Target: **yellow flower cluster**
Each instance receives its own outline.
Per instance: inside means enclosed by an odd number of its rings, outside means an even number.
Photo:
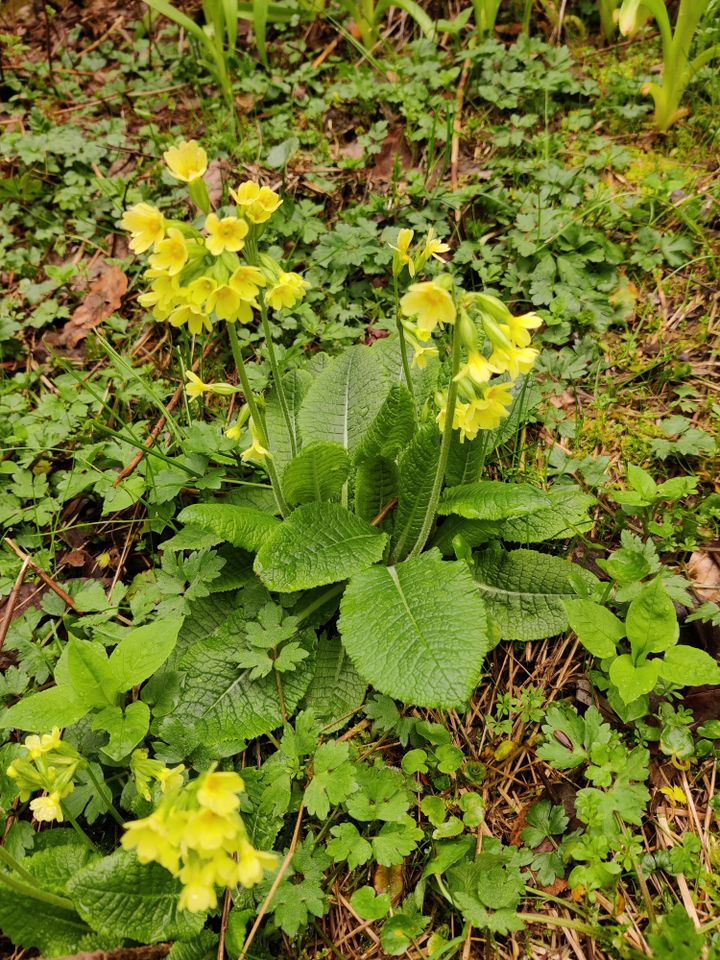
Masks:
[[[126,823],[122,844],[124,848],[134,850],[141,863],[157,862],[179,878],[183,886],[179,902],[180,908],[202,913],[218,905],[216,887],[241,885],[249,887],[261,882],[265,872],[276,867],[276,856],[255,849],[250,842],[239,811],[240,801],[239,794],[245,789],[241,777],[233,772],[218,772],[212,769],[186,785],[172,784],[150,817]]]
[[[423,368],[429,358],[439,355],[436,347],[429,345],[436,329],[458,324],[458,333],[465,352],[464,362],[454,378],[459,388],[453,416],[453,429],[459,430],[461,441],[474,439],[480,430],[496,429],[507,415],[512,404],[514,380],[530,371],[539,352],[531,346],[531,331],[542,325],[541,319],[533,313],[515,317],[502,302],[493,296],[456,291],[453,279],[448,273],[430,280],[412,283],[399,301],[400,312],[406,318],[403,322],[404,335],[413,350],[412,365]],[[412,256],[413,230],[404,229],[399,232],[394,250],[393,273],[397,278],[407,266],[411,278],[415,277],[431,258],[445,262],[441,254],[447,252],[448,246],[434,238],[431,230],[422,248]],[[446,418],[446,396],[440,395],[438,399],[440,410],[438,421],[442,429]]]
[[[156,207],[144,202],[136,204],[124,213],[121,224],[130,234],[130,249],[139,254],[150,251],[145,277],[150,288],[137,299],[157,319],[178,327],[185,326],[194,335],[211,330],[215,321],[252,323],[254,310],[262,309],[264,303],[276,310],[293,307],[303,296],[309,285],[299,274],[282,270],[281,266],[266,254],[258,255],[257,244],[266,223],[282,202],[277,193],[252,181],[246,181],[229,191],[236,206],[219,212],[209,211],[209,198],[202,178],[207,168],[207,154],[195,141],[187,141],[170,148],[163,156],[174,179],[187,183],[191,197],[206,213],[201,229],[186,222],[167,219]]]
[[[130,760],[130,769],[139,794],[149,802],[152,798],[151,784],[153,780],[159,784],[163,794],[181,788],[184,782],[183,774],[185,769],[183,765],[170,768],[158,760],[149,758],[148,751],[143,748],[139,748],[132,752]]]
[[[61,739],[59,728],[54,727],[50,734],[28,736],[24,743],[25,754],[19,757],[8,766],[6,772],[8,777],[16,782],[23,802],[27,801],[33,793],[40,792],[44,794],[30,801],[30,808],[37,821],[63,821],[62,800],[74,790],[74,779],[77,769],[86,763],[75,749]]]

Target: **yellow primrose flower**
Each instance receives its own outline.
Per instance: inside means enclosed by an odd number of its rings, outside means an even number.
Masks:
[[[421,257],[423,261],[433,258],[442,263],[446,262],[441,254],[450,251],[450,246],[439,239],[434,238],[434,228],[430,227],[426,238],[425,243]]]
[[[183,834],[183,838],[188,846],[201,851],[212,851],[221,849],[225,841],[235,836],[237,829],[233,820],[215,813],[211,810],[204,808],[191,815]]]
[[[244,239],[247,235],[249,229],[245,220],[233,217],[218,218],[216,214],[210,212],[206,219],[205,225],[208,235],[205,240],[206,247],[214,256],[218,256],[225,251],[238,252],[244,247]]]
[[[244,790],[244,782],[238,774],[233,772],[211,772],[204,776],[197,791],[197,798],[201,806],[206,808],[221,816],[226,815],[238,809],[240,804],[238,794]]]
[[[240,841],[237,864],[237,882],[246,887],[250,887],[262,881],[265,870],[273,870],[277,865],[277,860],[274,855],[257,850],[247,841]]]
[[[44,754],[55,749],[61,745],[60,729],[54,726],[51,733],[40,736],[36,735],[31,735],[26,738],[24,742],[24,746],[29,752],[30,759],[35,760],[39,759]]]
[[[142,202],[131,207],[124,212],[120,225],[131,234],[130,249],[135,253],[139,255],[164,238],[165,233],[165,219],[162,213],[155,207],[149,204]]]
[[[188,259],[188,250],[186,242],[181,232],[176,228],[170,228],[166,237],[158,242],[155,247],[155,253],[149,257],[149,263],[155,270],[164,270],[172,277],[179,273],[185,265]]]
[[[207,169],[207,155],[204,149],[194,140],[181,142],[164,152],[163,157],[170,172],[176,179],[189,183],[202,177]]]
[[[436,358],[438,356],[438,352],[437,348],[424,346],[419,343],[414,347],[414,351],[411,366],[421,369],[425,369],[428,359]]]
[[[529,331],[540,327],[544,321],[535,313],[529,313],[517,317],[510,315],[505,318],[505,324],[509,329],[509,336],[516,347],[527,347],[531,342],[531,335]]]
[[[213,885],[206,885],[195,883],[186,885],[182,888],[178,902],[179,909],[194,912],[205,912],[217,906],[217,897]]]
[[[186,323],[191,334],[196,335],[201,333],[203,329],[209,332],[212,330],[212,324],[208,315],[197,307],[191,304],[184,304],[173,309],[170,313],[168,319],[171,324],[176,327],[181,327]]]
[[[59,792],[55,791],[46,795],[38,797],[30,801],[30,807],[36,820],[40,822],[48,822],[56,820],[61,823],[64,819],[61,804],[61,798]]]
[[[241,440],[243,427],[237,420],[234,425],[225,430],[225,436],[232,440],[237,441]]]
[[[415,274],[415,265],[413,260],[408,253],[414,237],[414,230],[405,228],[399,231],[396,242],[396,246],[389,245],[395,253],[393,259],[393,272],[396,276],[400,274],[406,265],[412,278]]]
[[[156,775],[163,794],[174,792],[180,789],[184,783],[184,775],[185,766],[181,764],[171,768],[164,766]]]
[[[259,268],[241,263],[236,269],[228,281],[229,284],[242,300],[250,301],[254,301],[257,296],[260,287],[264,287],[267,282],[265,276]]]
[[[493,374],[502,371],[492,364],[490,360],[477,350],[471,350],[468,355],[467,362],[462,366],[454,379],[457,381],[468,379],[474,384],[478,386],[487,383]]]
[[[306,289],[311,285],[296,272],[281,272],[277,280],[266,294],[266,301],[271,308],[278,310],[284,307],[291,308],[302,298]]]
[[[211,386],[203,381],[194,373],[188,370],[185,375],[188,382],[185,388],[186,393],[190,399],[195,399],[207,392],[211,392]]]
[[[427,339],[438,324],[453,323],[456,316],[456,308],[452,297],[448,290],[436,281],[428,281],[411,285],[400,301],[401,310],[405,316],[417,318],[418,334],[422,339]]]
[[[253,223],[258,224],[266,222],[279,207],[282,201],[279,195],[266,186],[261,187],[254,181],[245,181],[235,190],[230,189],[230,194],[240,208],[243,215]]]
[[[512,346],[508,348],[495,348],[488,361],[495,366],[499,372],[508,372],[513,379],[521,373],[527,373],[531,370],[538,355],[539,351],[531,347],[520,348]]]
[[[256,431],[255,426],[251,418],[248,422],[251,438],[251,446],[246,449],[241,455],[241,461],[246,462],[251,461],[257,463],[262,464],[267,457],[273,456],[261,443]]]
[[[196,306],[200,306],[204,305],[210,296],[216,289],[218,284],[211,276],[203,275],[192,281],[188,286],[186,290],[186,295],[189,302]]]
[[[235,289],[228,284],[224,284],[217,287],[208,298],[206,306],[209,313],[214,311],[218,319],[234,322],[238,320],[243,324],[252,322],[252,309],[258,305],[244,301]]]
[[[660,788],[660,792],[670,800],[672,804],[678,803],[686,805],[688,801],[685,793],[681,787],[677,785],[665,786]]]

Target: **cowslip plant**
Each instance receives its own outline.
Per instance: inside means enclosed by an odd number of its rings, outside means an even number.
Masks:
[[[652,692],[662,680],[668,685],[691,686],[720,682],[720,666],[707,652],[678,642],[679,628],[674,606],[659,576],[644,585],[628,607],[624,624],[612,611],[590,599],[565,600],[565,605],[570,625],[585,648],[601,660],[611,682],[617,689],[623,702],[629,704]]]
[[[477,445],[483,435],[499,429],[514,406],[522,378],[531,370],[538,351],[531,346],[531,332],[542,323],[535,314],[515,315],[495,296],[462,290],[445,260],[449,246],[431,234],[415,245],[413,231],[401,229],[395,242],[392,274],[397,338],[372,347],[355,346],[327,364],[314,379],[304,370],[281,371],[273,342],[270,313],[293,309],[309,285],[299,274],[286,270],[261,247],[265,225],[282,201],[273,191],[249,180],[229,191],[235,206],[212,211],[200,177],[208,159],[200,146],[192,142],[175,146],[164,157],[174,177],[189,183],[191,197],[205,216],[200,222],[167,220],[147,204],[130,209],[123,217],[135,252],[148,252],[150,290],[139,298],[157,319],[199,334],[226,325],[245,403],[228,434],[245,446],[240,458],[267,471],[280,519],[255,507],[208,502],[186,508],[179,519],[255,554],[254,571],[266,588],[281,595],[307,593],[292,606],[294,629],[299,631],[320,610],[331,617],[341,596],[339,628],[344,646],[362,677],[381,691],[415,704],[448,706],[463,703],[477,682],[488,641],[484,605],[465,560],[444,560],[437,550],[423,551],[435,526],[448,470],[468,481],[478,476]],[[456,486],[464,516],[471,500],[476,515],[499,519],[536,509],[532,487],[487,481]],[[272,376],[269,393],[254,395],[236,329],[259,317]],[[193,376],[189,394],[233,392],[230,385],[206,384]],[[412,656],[415,670],[408,673],[405,663]],[[267,667],[280,680],[271,658]],[[451,503],[442,512],[458,512]]]
[[[654,122],[660,132],[666,132],[670,126],[687,113],[687,108],[681,108],[680,103],[687,87],[697,73],[720,53],[720,45],[715,43],[690,60],[690,52],[695,32],[711,0],[681,0],[673,30],[665,0],[624,0],[617,14],[619,29],[623,36],[632,36],[651,15],[656,21],[661,34],[663,54],[663,84],[650,83],[643,85],[642,92],[651,94],[655,103]]]

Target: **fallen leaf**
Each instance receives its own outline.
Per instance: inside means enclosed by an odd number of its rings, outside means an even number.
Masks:
[[[412,156],[410,148],[404,135],[404,128],[399,124],[390,129],[382,144],[374,166],[369,172],[372,179],[388,181],[392,179],[396,164],[402,172],[412,169]]]
[[[222,175],[223,163],[219,160],[213,160],[209,164],[203,178],[207,186],[212,206],[216,208],[221,204],[223,193],[223,180]]]
[[[374,888],[377,895],[388,892],[391,896],[393,904],[398,902],[403,892],[404,886],[403,867],[400,865],[389,867],[378,865],[375,870],[374,875]]]
[[[710,601],[715,602],[720,602],[720,565],[714,557],[702,551],[696,551],[691,556],[688,562],[687,569],[693,584],[694,591],[700,600],[704,602]]]
[[[86,338],[90,331],[106,319],[120,307],[122,298],[127,289],[128,283],[126,275],[115,265],[105,266],[92,284],[84,300],[75,310],[63,329],[59,339],[60,343],[73,349],[82,339]]]

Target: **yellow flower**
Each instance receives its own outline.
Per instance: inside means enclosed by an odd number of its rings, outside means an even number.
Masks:
[[[204,149],[194,140],[181,142],[164,152],[163,157],[170,172],[176,179],[190,183],[203,176],[207,168],[207,155]]]
[[[424,369],[429,358],[434,358],[438,356],[438,350],[434,347],[427,347],[418,343],[414,348],[414,351],[411,365],[420,369]]]
[[[156,244],[155,251],[149,258],[150,265],[157,270],[164,270],[172,277],[179,273],[185,265],[188,259],[188,249],[182,233],[176,228],[169,228],[167,236]]]
[[[245,462],[251,461],[262,464],[266,458],[272,456],[270,452],[262,445],[258,436],[253,422],[251,417],[248,423],[251,436],[251,446],[246,449],[241,455],[241,460]]]
[[[215,289],[208,299],[206,305],[208,312],[214,312],[219,319],[231,322],[238,321],[243,324],[249,324],[252,320],[252,309],[258,305],[244,301],[233,287],[227,284],[223,284]]]
[[[188,286],[186,292],[188,302],[196,306],[202,306],[217,287],[217,282],[211,277],[204,275],[192,281]]]
[[[185,388],[186,393],[190,399],[195,399],[207,392],[211,392],[211,386],[202,381],[196,374],[188,370],[185,375],[188,382]]]
[[[541,326],[543,322],[541,318],[534,313],[529,313],[517,317],[510,315],[505,318],[505,323],[509,329],[509,335],[515,346],[520,347],[528,347],[531,341],[531,334],[528,332]]]
[[[206,885],[194,883],[183,886],[178,903],[179,909],[194,912],[205,912],[217,906],[217,897],[213,885]]]
[[[40,736],[36,735],[32,735],[27,737],[24,742],[24,746],[29,752],[30,759],[36,760],[44,754],[55,749],[61,745],[60,729],[54,726],[51,733]]]
[[[277,310],[283,307],[291,308],[301,299],[310,284],[295,272],[281,272],[276,282],[267,292],[266,299],[268,305]]]
[[[501,372],[497,367],[492,364],[490,360],[477,350],[471,350],[468,355],[467,362],[463,365],[454,379],[457,381],[468,379],[474,384],[478,386],[488,382],[493,374]]]
[[[185,769],[184,765],[181,764],[172,768],[164,767],[157,772],[157,779],[161,787],[163,794],[171,793],[180,789],[184,783],[184,779],[183,774]]]
[[[132,235],[129,245],[132,251],[139,255],[164,238],[165,232],[165,219],[162,213],[155,207],[149,204],[142,202],[131,207],[124,212],[121,222],[122,227]]]
[[[434,228],[430,227],[428,233],[422,253],[422,260],[426,261],[432,257],[440,262],[445,263],[444,259],[440,254],[450,251],[450,246],[442,241],[434,238]]]
[[[427,339],[438,323],[453,323],[456,316],[456,308],[452,297],[448,290],[435,281],[412,284],[399,303],[404,316],[417,317],[418,335],[423,339]]]
[[[250,301],[254,301],[258,293],[260,287],[264,287],[267,282],[265,277],[261,270],[256,267],[242,264],[234,271],[229,280],[229,284],[242,300]]]
[[[225,251],[237,252],[243,248],[245,238],[249,229],[246,221],[235,217],[226,217],[219,219],[216,214],[211,213],[206,218],[205,227],[208,233],[205,242],[206,247],[214,256],[218,256]]]
[[[396,276],[400,274],[404,266],[407,266],[411,277],[415,276],[415,265],[413,260],[409,254],[409,249],[412,243],[414,236],[414,230],[405,228],[399,231],[396,242],[396,246],[389,245],[395,253],[393,259],[393,272]]]
[[[238,794],[244,790],[244,784],[242,778],[235,772],[212,772],[205,775],[197,791],[197,799],[201,806],[206,808],[221,816],[226,815],[238,809],[240,802]]]
[[[660,792],[670,800],[672,804],[678,803],[683,804],[687,804],[687,796],[681,787],[677,785],[660,787]]]
[[[248,841],[240,841],[237,865],[237,882],[246,887],[250,887],[260,882],[263,878],[265,871],[274,869],[277,864],[276,858],[271,854],[256,850]]]
[[[171,831],[159,813],[155,812],[146,818],[125,823],[125,832],[121,840],[123,848],[135,851],[138,860],[142,863],[157,862],[174,874],[178,873],[180,861],[180,849],[179,845],[181,822],[177,815]]]
[[[30,807],[37,821],[42,822],[47,822],[56,820],[62,822],[64,818],[60,800],[61,800],[59,792],[55,791],[47,795],[38,797],[34,799],[30,802]]]
[[[499,372],[508,372],[513,379],[521,373],[528,373],[532,368],[539,352],[537,349],[527,347],[521,348],[511,346],[507,348],[496,348],[488,361],[495,366]]]
[[[190,847],[199,851],[212,851],[221,849],[225,841],[234,837],[237,831],[237,827],[233,819],[216,814],[212,810],[204,808],[191,815],[183,834],[183,841]]]
[[[244,216],[253,223],[258,224],[266,222],[279,207],[282,201],[279,195],[266,186],[261,187],[254,181],[245,181],[235,190],[230,189],[230,193]]]
[[[212,325],[208,314],[191,304],[184,304],[173,309],[168,318],[172,326],[180,327],[187,323],[190,333],[196,335],[201,333],[204,329],[208,331],[212,331]]]
[[[237,441],[241,439],[243,426],[237,420],[236,423],[225,431],[225,436],[232,440]]]

